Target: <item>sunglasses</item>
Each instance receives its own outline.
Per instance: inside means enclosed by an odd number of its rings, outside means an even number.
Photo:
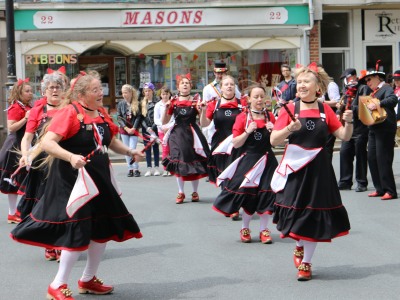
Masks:
[[[368,82],[372,80],[372,78],[370,76],[368,79],[367,77],[365,81]]]

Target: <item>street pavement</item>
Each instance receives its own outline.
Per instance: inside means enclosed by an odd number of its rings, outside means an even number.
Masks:
[[[198,204],[187,201],[181,205],[176,205],[174,199],[177,193],[176,180],[171,177],[150,177],[126,178],[126,166],[122,163],[113,163],[116,176],[123,193],[122,197],[137,221],[144,236],[138,240],[130,240],[123,243],[109,242],[97,275],[107,283],[116,286],[111,296],[78,295],[77,283],[85,264],[87,254],[83,254],[72,270],[69,285],[76,299],[164,299],[168,300],[203,299],[245,299],[400,299],[400,241],[399,236],[400,218],[400,200],[383,201],[378,198],[367,198],[367,192],[343,191],[341,195],[348,211],[352,228],[349,235],[336,239],[331,243],[319,243],[313,259],[313,281],[298,283],[292,259],[294,240],[281,239],[274,225],[270,225],[274,244],[264,245],[258,241],[259,219],[255,215],[250,225],[253,237],[253,243],[243,244],[239,240],[240,221],[232,221],[211,209],[213,200],[218,193],[218,189],[201,179],[199,190],[201,200]],[[0,224],[0,280],[1,286],[0,299],[45,299],[47,287],[57,271],[58,263],[45,261],[43,249],[16,243],[10,239],[9,232],[15,226],[5,223],[8,207],[6,195],[0,195],[0,204],[3,220]],[[394,170],[399,192],[400,176],[400,151],[396,148]],[[339,155],[335,152],[333,162],[338,175]],[[188,181],[185,186],[186,195],[190,197],[191,185]],[[146,165],[141,161],[142,175]],[[374,190],[370,182],[369,191]]]

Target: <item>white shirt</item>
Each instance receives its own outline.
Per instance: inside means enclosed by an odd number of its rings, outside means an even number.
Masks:
[[[154,124],[156,124],[159,132],[162,131],[162,127],[165,126],[164,128],[168,128],[173,125],[174,121],[174,116],[172,115],[170,120],[167,124],[163,125],[162,124],[162,119],[166,109],[166,105],[164,104],[162,100],[160,100],[155,104],[154,111]]]
[[[331,81],[328,85],[327,91],[328,95],[330,101],[334,101],[339,102],[341,97],[340,94],[339,90],[339,86],[333,81]]]

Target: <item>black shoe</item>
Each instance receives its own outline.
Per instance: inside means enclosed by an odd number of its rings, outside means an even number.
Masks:
[[[127,173],[127,177],[133,177],[134,176],[133,171],[134,170],[129,170],[128,175]]]
[[[351,190],[351,186],[339,186],[341,185],[338,186],[339,190]]]
[[[136,170],[134,172],[134,177],[140,177],[140,171]]]
[[[363,192],[367,191],[367,187],[363,186],[357,186],[357,189],[356,187],[355,192]]]

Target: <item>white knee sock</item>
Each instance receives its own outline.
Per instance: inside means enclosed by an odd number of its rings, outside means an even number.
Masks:
[[[296,241],[296,246],[299,247],[303,247],[304,245],[304,241],[303,240],[300,240]]]
[[[106,243],[99,243],[92,241],[91,240],[88,250],[88,254],[86,266],[84,270],[83,274],[80,280],[84,282],[87,282],[91,280],[97,273],[99,265],[101,261],[101,259],[106,247]]]
[[[262,214],[261,216],[260,214],[260,232],[264,230],[267,230],[268,228],[268,224],[270,219],[270,215],[266,214]]]
[[[312,258],[317,245],[317,242],[302,241],[304,242],[304,256],[302,262],[309,263],[311,263]]]
[[[245,228],[249,228],[249,225],[252,218],[252,215],[250,215],[243,211],[242,218],[242,229]]]
[[[184,193],[184,182],[182,178],[183,177],[177,177],[177,179],[178,189],[179,193]]]
[[[9,209],[9,213],[10,215],[14,215],[16,213],[17,205],[17,201],[18,195],[16,194],[8,194]]]
[[[74,251],[62,250],[61,255],[58,271],[52,283],[51,284],[52,289],[56,289],[62,285],[67,284],[70,274],[75,263],[78,259],[81,253],[81,251]]]
[[[193,180],[192,182],[191,180],[193,191],[193,192],[197,192],[198,191],[199,181],[200,180]]]

